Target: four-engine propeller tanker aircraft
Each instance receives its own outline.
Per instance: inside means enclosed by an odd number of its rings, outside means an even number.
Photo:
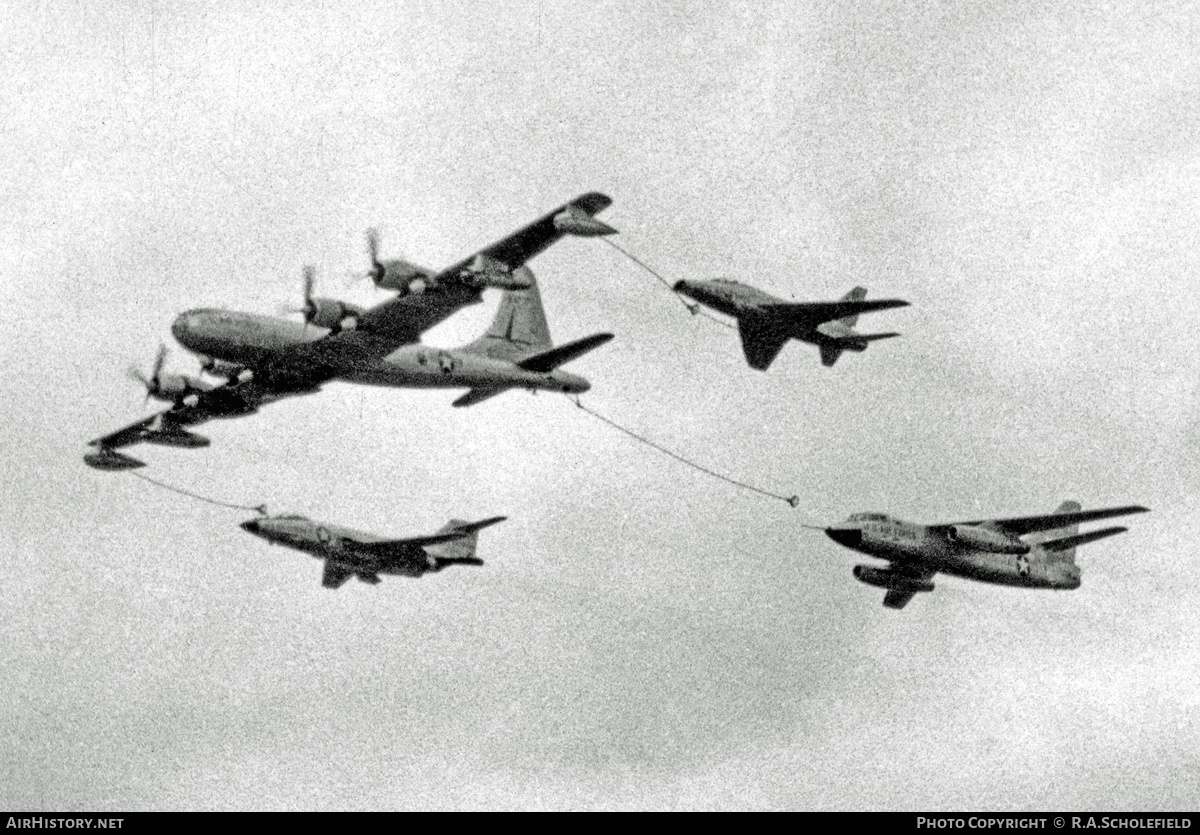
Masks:
[[[470,406],[513,388],[577,394],[591,389],[585,378],[560,370],[560,366],[612,340],[612,333],[600,333],[554,348],[535,278],[527,266],[514,271],[525,289],[505,291],[489,331],[475,341],[458,349],[441,349],[419,344],[402,346],[378,358],[366,333],[346,332],[333,337],[316,333],[313,327],[292,322],[294,340],[312,339],[286,354],[293,365],[304,359],[303,367],[280,370],[264,363],[245,381],[209,389],[178,387],[169,390],[177,397],[172,408],[91,442],[99,450],[84,457],[87,464],[100,469],[129,469],[144,466],[143,462],[115,450],[141,442],[190,448],[208,446],[208,439],[184,428],[207,420],[253,413],[261,405],[282,398],[319,390],[321,383],[334,379],[361,384],[407,388],[469,388],[468,392],[453,402],[456,407]],[[224,349],[212,335],[181,332],[176,335],[188,348],[222,356]],[[169,394],[150,388],[155,379],[162,388],[161,358],[154,375],[146,383],[150,395],[163,399]],[[269,388],[261,380],[284,378],[287,388]],[[311,354],[299,353],[299,348],[310,348]]]
[[[376,282],[402,293],[368,311],[337,301],[313,296],[314,277],[311,269],[305,269],[303,323],[275,317],[217,309],[195,309],[179,315],[171,329],[183,346],[200,355],[203,369],[226,379],[221,386],[161,371],[165,356],[161,350],[152,376],[137,375],[150,396],[173,403],[171,408],[90,442],[96,451],[85,455],[85,462],[98,469],[119,470],[144,466],[143,462],[116,450],[140,442],[186,447],[207,446],[208,440],[184,428],[213,419],[246,415],[279,398],[319,391],[322,384],[335,378],[385,385],[430,385],[470,387],[493,393],[514,387],[574,392],[586,390],[587,382],[554,369],[612,337],[605,334],[551,351],[548,340],[492,351],[492,343],[463,349],[462,357],[423,348],[398,355],[389,366],[387,360],[399,347],[419,341],[420,335],[463,307],[480,301],[483,288],[496,286],[509,292],[534,287],[533,275],[522,265],[566,234],[587,237],[613,234],[616,230],[592,217],[612,204],[607,196],[594,192],[580,196],[520,230],[439,273],[401,282],[405,261],[376,262],[383,270]]]
[[[792,303],[727,278],[704,281],[679,281],[672,287],[675,291],[711,308],[737,319],[746,359],[752,368],[766,371],[788,339],[797,339],[819,346],[822,364],[832,367],[843,351],[865,352],[869,342],[899,336],[895,332],[862,334],[853,330],[860,313],[907,306],[909,302],[897,299],[865,300],[866,288],[856,287],[836,302]]]
[[[972,521],[927,526],[901,521],[879,513],[855,513],[839,525],[825,529],[828,536],[839,544],[891,563],[885,568],[857,564],[852,573],[862,582],[887,589],[884,606],[901,610],[916,593],[933,591],[933,576],[939,572],[985,582],[1029,588],[1072,589],[1079,588],[1081,571],[1075,562],[1075,547],[1127,531],[1125,527],[1116,526],[1079,534],[1080,523],[1149,511],[1143,506],[1128,506],[1083,512],[1079,503],[1067,500],[1051,515]]]
[[[306,552],[324,560],[323,586],[337,589],[353,576],[369,584],[380,583],[380,573],[418,577],[426,573],[437,572],[451,565],[484,565],[483,561],[475,556],[478,531],[508,518],[495,517],[472,523],[453,519],[434,535],[403,539],[390,539],[348,528],[318,523],[296,514],[251,519],[241,524],[241,528],[274,544],[282,545]]]

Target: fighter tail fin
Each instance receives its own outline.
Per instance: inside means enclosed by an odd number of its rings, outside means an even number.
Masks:
[[[461,564],[482,565],[483,561],[475,557],[478,531],[489,526],[505,520],[508,517],[494,517],[473,523],[455,519],[450,520],[438,533],[462,532],[464,536],[444,543],[426,547],[427,553],[434,558],[439,568],[451,564]]]
[[[867,294],[867,289],[861,286],[856,286],[843,296],[841,301],[863,301]],[[856,324],[858,320],[858,314],[853,314],[849,316],[841,318],[839,322],[848,328],[853,328]]]
[[[1057,540],[1070,540],[1078,535],[1079,528],[1078,522],[1058,528],[1038,532],[1029,536],[1027,541],[1033,544],[1051,543]],[[1057,547],[1047,551],[1047,562],[1063,562],[1074,563],[1075,547],[1080,542],[1069,543],[1064,541],[1060,544],[1068,547]],[[1075,513],[1081,511],[1082,507],[1078,502],[1071,500],[1066,500],[1053,512],[1058,513]]]
[[[827,367],[832,367],[843,352],[844,348],[831,344],[824,344],[820,346],[820,354],[822,364]]]
[[[613,333],[599,333],[549,350],[541,351],[523,358],[517,363],[522,369],[542,373],[547,373],[572,360],[576,359],[613,339]]]
[[[461,350],[502,359],[512,359],[517,356],[547,350],[553,346],[536,279],[526,266],[514,271],[514,276],[527,280],[530,284],[527,288],[516,290],[505,290],[493,322],[483,336]]]

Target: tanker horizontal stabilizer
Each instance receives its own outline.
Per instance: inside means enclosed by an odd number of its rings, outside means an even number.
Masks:
[[[612,340],[615,336],[610,333],[600,333],[538,353],[520,360],[517,365],[524,370],[544,373],[552,371],[562,365],[579,357]]]
[[[504,386],[502,387],[480,388],[472,389],[455,400],[452,405],[461,408],[470,406],[482,402],[506,391],[511,387]]]

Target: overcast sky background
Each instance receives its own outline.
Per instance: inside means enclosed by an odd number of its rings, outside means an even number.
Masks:
[[[1,434],[0,807],[39,810],[561,808],[1194,810],[1200,793],[1200,595],[1197,589],[1200,271],[1200,27],[1193,4],[894,3],[488,3],[17,3],[0,31]],[[318,264],[320,290],[368,305],[387,298],[363,282],[346,291],[344,273],[366,266],[362,231],[379,225],[385,253],[441,268],[589,189],[609,193],[620,243],[672,278],[734,277],[791,300],[833,300],[858,283],[914,306],[862,317],[862,329],[904,332],[826,370],[812,347],[792,342],[765,375],[747,368],[735,333],[696,316],[602,241],[567,239],[533,261],[556,341],[611,329],[618,339],[568,367],[592,380],[589,406],[720,471],[802,501],[799,509],[713,481],[636,444],[555,396],[510,393],[465,411],[449,407],[456,394],[333,386],[244,420],[208,423],[209,450],[138,447],[148,475],[217,497],[402,537],[434,531],[448,518],[511,517],[479,538],[486,568],[323,590],[319,562],[240,532],[246,514],[199,503],[81,463],[86,441],[142,415],[142,392],[124,374],[131,362],[146,368],[179,311],[210,305],[267,313],[299,298],[302,264]],[[1067,497],[1091,507],[1146,503],[1127,534],[1079,549],[1084,586],[1069,594],[1008,589],[946,578],[899,613],[850,575],[856,556],[802,525],[871,509],[925,522],[1049,512]],[[485,329],[499,298],[496,292],[427,336],[432,345],[459,345]],[[193,373],[195,360],[173,345],[170,367]]]

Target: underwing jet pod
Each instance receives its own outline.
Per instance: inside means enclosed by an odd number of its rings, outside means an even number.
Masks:
[[[888,561],[888,567],[856,565],[852,575],[863,583],[887,589],[884,606],[901,610],[916,593],[934,591],[933,576],[939,572],[989,583],[1029,588],[1074,589],[1080,586],[1081,571],[1075,562],[1075,547],[1128,531],[1125,527],[1116,526],[1079,534],[1080,523],[1149,511],[1138,505],[1083,512],[1079,503],[1065,500],[1052,515],[961,522],[927,526],[898,520],[879,513],[854,513],[844,523],[826,529],[827,536],[845,547]]]
[[[297,515],[283,515],[248,520],[240,525],[243,530],[276,544],[306,552],[324,561],[323,586],[336,589],[354,575],[367,584],[378,584],[381,574],[417,577],[455,565],[483,566],[483,561],[476,556],[477,534],[479,530],[503,521],[508,517],[494,517],[475,522],[453,519],[434,535],[402,539],[391,539],[343,527],[319,523]]]
[[[836,302],[791,303],[750,286],[726,278],[706,281],[678,281],[673,288],[678,293],[736,319],[746,358],[751,368],[766,371],[788,340],[795,339],[815,344],[820,350],[822,364],[831,368],[844,351],[863,352],[870,342],[900,336],[895,332],[863,334],[854,330],[859,314],[909,305],[907,301],[896,299],[865,300],[866,288],[856,287]]]

